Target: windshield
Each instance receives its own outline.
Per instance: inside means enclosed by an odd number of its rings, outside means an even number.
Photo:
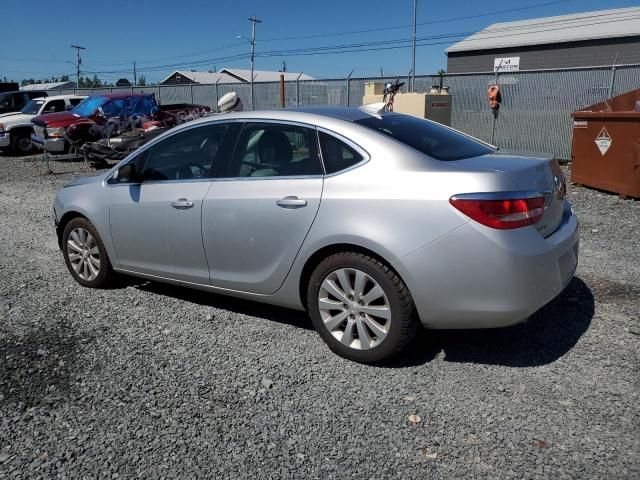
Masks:
[[[370,117],[354,121],[357,123],[377,131],[417,150],[435,159],[446,161],[463,159],[492,153],[494,149],[479,141],[434,122],[407,115],[388,114],[381,117]]]
[[[72,113],[79,115],[83,117],[88,117],[92,115],[97,109],[107,102],[106,98],[98,96],[92,96],[87,98],[80,103],[71,110]]]
[[[34,115],[37,114],[41,107],[44,103],[45,101],[41,99],[33,99],[22,108],[21,113],[26,114]]]

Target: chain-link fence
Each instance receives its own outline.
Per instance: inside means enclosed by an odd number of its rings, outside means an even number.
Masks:
[[[449,74],[442,77],[443,85],[448,86],[453,97],[452,127],[487,141],[492,141],[493,115],[488,107],[487,87],[497,81],[501,88],[503,101],[495,126],[494,143],[502,148],[552,153],[562,159],[570,159],[572,125],[570,112],[640,87],[640,64],[629,65],[511,72],[497,75],[493,73]],[[285,106],[361,106],[365,81],[394,82],[397,77],[380,77],[290,81],[285,82]],[[202,104],[214,108],[223,94],[236,91],[248,109],[250,105],[250,85],[236,83],[208,85],[199,84],[91,89],[76,89],[75,93],[88,95],[112,92],[138,92],[153,93],[161,104],[184,103]],[[254,100],[256,109],[280,108],[281,103],[279,82],[254,83]],[[423,92],[440,83],[440,76],[424,75],[415,77],[415,91]],[[407,91],[408,77],[399,78],[407,82],[401,91]],[[75,92],[60,90],[61,94]]]

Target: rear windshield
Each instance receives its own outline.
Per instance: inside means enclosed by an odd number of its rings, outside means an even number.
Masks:
[[[389,136],[433,158],[444,161],[456,160],[488,154],[494,151],[491,147],[469,137],[444,127],[436,123],[408,115],[387,114],[381,117],[370,117],[354,121],[357,123]]]

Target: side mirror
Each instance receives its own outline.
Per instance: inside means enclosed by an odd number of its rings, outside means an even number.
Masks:
[[[135,164],[131,162],[124,165],[115,171],[111,178],[110,183],[133,183],[138,182],[137,174]]]

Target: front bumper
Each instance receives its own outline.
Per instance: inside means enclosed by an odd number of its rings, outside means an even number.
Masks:
[[[9,132],[3,132],[1,133],[0,134],[0,148],[8,148],[10,145],[10,136]]]
[[[46,138],[46,139],[41,136],[34,133],[31,137],[32,144],[37,148],[46,150],[47,152],[56,153],[64,152],[65,148],[65,138]]]
[[[532,227],[510,230],[494,230],[473,222],[469,222],[434,242],[403,258],[399,270],[411,292],[422,323],[429,328],[447,329],[504,327],[522,322],[558,295],[572,279],[577,267],[579,245],[578,222],[567,202],[562,223],[551,236],[544,238]]]

